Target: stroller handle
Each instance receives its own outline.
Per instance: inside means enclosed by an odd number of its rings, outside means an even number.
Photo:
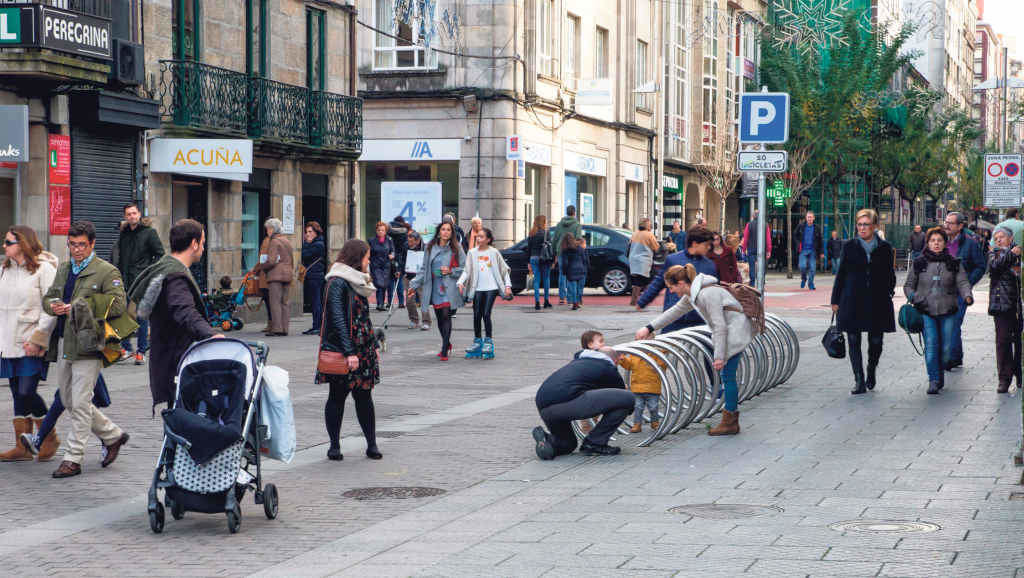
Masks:
[[[247,341],[246,344],[250,347],[256,350],[257,354],[261,361],[265,361],[269,356],[269,346],[266,342],[260,341]]]

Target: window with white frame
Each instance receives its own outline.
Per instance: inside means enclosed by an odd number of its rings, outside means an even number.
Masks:
[[[688,159],[688,135],[689,85],[687,76],[689,55],[687,33],[690,15],[689,2],[677,2],[672,5],[671,20],[671,57],[667,65],[673,77],[666,80],[666,84],[673,82],[672,100],[666,112],[669,116],[666,123],[669,137],[666,142],[668,156],[681,159]]]
[[[718,57],[718,41],[717,28],[718,10],[716,0],[705,0],[703,8],[703,67],[702,97],[702,148],[706,153],[711,152],[717,137],[717,123]]]
[[[595,42],[594,79],[601,79],[609,78],[609,48],[608,44],[609,34],[607,29],[600,27],[596,28]]]
[[[538,4],[537,19],[537,65],[539,74],[555,77],[558,72],[558,61],[556,56],[558,52],[558,20],[556,20],[555,0],[536,0]]]
[[[394,13],[394,0],[376,0],[376,5],[374,13],[375,20],[374,27],[390,34],[393,29],[398,39],[379,33],[375,33],[374,56],[374,69],[381,70],[408,69],[432,69],[437,67],[437,53],[419,44],[412,27],[407,23],[399,22],[395,28]]]
[[[739,38],[738,23],[734,10],[730,9],[728,13],[728,29],[726,51],[726,76],[725,107],[728,143],[732,143],[736,136],[738,127],[734,124],[738,122],[739,111],[738,94],[740,90],[739,83],[740,77],[737,73],[736,58],[736,53],[738,49],[737,42]]]
[[[649,82],[648,73],[648,46],[646,42],[638,40],[636,46],[636,57],[635,64],[636,86],[637,90],[646,89],[645,85]],[[635,92],[635,106],[638,108],[648,108],[648,94],[639,92]]]
[[[564,79],[566,87],[570,90],[576,91],[581,72],[580,66],[581,54],[580,17],[568,13],[566,20],[566,36],[567,42],[565,78]]]

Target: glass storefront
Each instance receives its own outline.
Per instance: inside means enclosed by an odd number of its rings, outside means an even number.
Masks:
[[[375,230],[375,226],[378,221],[390,222],[397,215],[381,215],[381,183],[391,181],[438,182],[442,183],[442,213],[454,213],[458,218],[459,198],[459,162],[449,162],[421,163],[416,164],[402,163],[374,162],[362,163],[362,176],[363,188],[360,205],[362,209],[360,234],[365,237]]]
[[[605,179],[601,177],[570,172],[565,172],[565,193],[563,201],[563,208],[567,210],[570,205],[576,207],[577,215],[581,222],[587,224],[604,223],[604,199],[603,192]]]

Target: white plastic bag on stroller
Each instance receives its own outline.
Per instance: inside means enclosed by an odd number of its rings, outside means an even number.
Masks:
[[[263,373],[264,386],[262,390],[261,417],[263,422],[267,427],[266,446],[268,450],[267,457],[286,463],[290,463],[294,456],[296,445],[295,427],[293,409],[289,388],[289,376],[285,370],[276,366],[265,366]]]

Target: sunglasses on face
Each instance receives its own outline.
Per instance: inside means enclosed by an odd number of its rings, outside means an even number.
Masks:
[[[6,246],[10,246],[17,245],[18,241],[16,240],[4,239],[4,245]]]
[[[70,242],[69,240],[68,245],[71,249],[85,249],[89,247],[89,242],[84,242],[81,243],[77,242]]]

